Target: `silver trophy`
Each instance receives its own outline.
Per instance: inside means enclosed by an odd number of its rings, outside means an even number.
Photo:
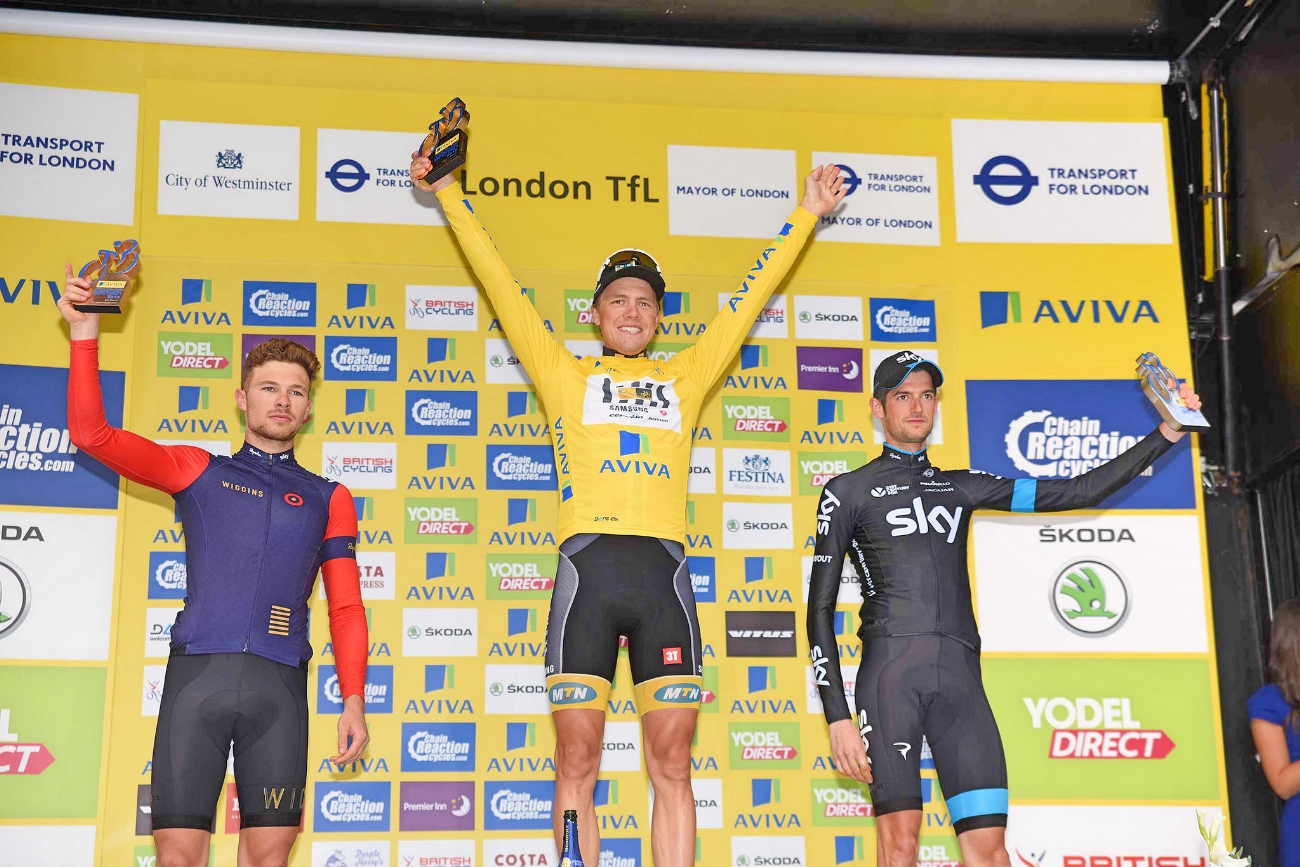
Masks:
[[[1137,374],[1141,379],[1143,391],[1155,406],[1165,422],[1175,431],[1202,432],[1210,429],[1210,425],[1201,411],[1189,409],[1175,391],[1169,390],[1168,383],[1171,379],[1177,384],[1178,379],[1160,360],[1155,353],[1145,352],[1137,358]]]

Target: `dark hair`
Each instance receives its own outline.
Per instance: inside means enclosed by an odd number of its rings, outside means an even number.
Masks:
[[[1291,710],[1287,718],[1288,725],[1296,726],[1298,713],[1300,709],[1300,599],[1291,599],[1280,604],[1274,611],[1270,644],[1269,674],[1271,682],[1281,690]]]
[[[283,338],[271,338],[253,348],[244,359],[241,381],[241,388],[246,389],[254,371],[259,367],[269,362],[278,361],[300,365],[307,374],[310,385],[315,379],[320,370],[321,364],[315,353],[296,342]]]

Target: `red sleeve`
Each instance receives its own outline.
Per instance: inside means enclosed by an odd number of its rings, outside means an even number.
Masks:
[[[97,340],[74,340],[71,345],[67,416],[71,441],[78,448],[129,480],[174,494],[188,487],[209,465],[210,455],[204,450],[188,446],[166,446],[109,425],[105,416],[99,378]]]
[[[328,521],[322,548],[323,561],[321,569],[328,605],[331,640],[334,650],[336,669],[343,699],[355,695],[364,697],[368,649],[368,632],[364,607],[362,603],[359,570],[355,557],[357,522],[353,498],[347,488],[341,484],[336,486],[330,501]]]

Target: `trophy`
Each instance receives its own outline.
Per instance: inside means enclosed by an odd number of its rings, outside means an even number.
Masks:
[[[1177,378],[1160,360],[1157,355],[1147,351],[1137,358],[1137,374],[1141,378],[1143,391],[1156,407],[1165,422],[1175,431],[1200,432],[1209,430],[1210,426],[1202,412],[1188,408],[1176,392],[1169,389],[1168,383],[1171,379],[1177,384]]]
[[[429,125],[430,132],[423,141],[419,150],[420,155],[429,159],[431,163],[431,170],[422,180],[427,185],[447,175],[464,164],[467,152],[467,137],[465,127],[471,118],[461,98],[453,98],[440,112],[439,118]]]
[[[140,262],[139,245],[136,240],[114,241],[114,249],[100,249],[99,258],[86,263],[80,270],[78,277],[94,281],[91,301],[73,305],[79,311],[90,313],[121,313],[125,307],[130,289],[136,277]]]

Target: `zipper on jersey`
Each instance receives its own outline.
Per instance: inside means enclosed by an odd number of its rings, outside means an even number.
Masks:
[[[267,545],[269,541],[273,486],[274,456],[267,453],[267,475],[266,518],[264,522],[264,534],[261,557],[259,561],[257,576],[252,595],[252,603],[244,644],[241,652],[248,652],[251,640],[251,631],[256,613],[256,602],[260,586]]]
[[[939,565],[934,552],[934,539],[927,539],[927,552],[931,562],[934,579],[934,596],[936,600],[935,611],[936,618],[934,628],[938,632],[942,633],[942,607],[943,603]],[[914,468],[914,482],[923,475],[924,469],[920,468]],[[923,487],[917,482],[918,498]],[[921,519],[928,521],[928,512]],[[933,533],[927,533],[928,536],[933,536]],[[924,504],[921,509],[924,511]]]

